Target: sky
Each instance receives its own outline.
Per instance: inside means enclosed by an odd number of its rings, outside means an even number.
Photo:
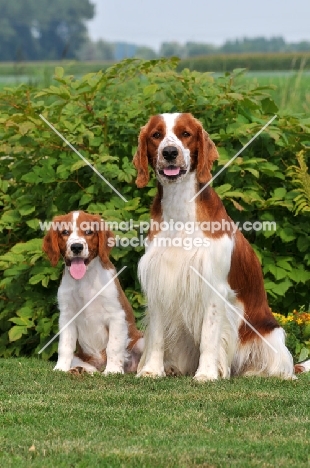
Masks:
[[[210,43],[216,45],[221,45],[228,39],[263,36],[269,38],[273,36],[282,36],[288,42],[310,41],[310,0],[261,0],[257,1],[249,0],[143,0],[89,0],[96,6],[96,17],[88,23],[89,34],[92,40],[102,39],[111,42],[120,41],[149,46],[158,51],[159,47],[162,42],[176,41],[182,44],[188,41]]]

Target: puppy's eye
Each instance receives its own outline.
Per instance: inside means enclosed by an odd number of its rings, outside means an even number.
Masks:
[[[60,232],[62,233],[61,234],[64,236],[69,236],[70,232],[68,230],[64,230]]]
[[[191,135],[189,132],[185,131],[183,133],[182,131],[182,136],[187,138],[188,137],[192,136]]]
[[[154,139],[159,139],[161,136],[160,132],[154,132],[152,136]]]
[[[91,235],[95,232],[93,231],[89,229],[90,230],[86,230],[84,231],[85,235]]]

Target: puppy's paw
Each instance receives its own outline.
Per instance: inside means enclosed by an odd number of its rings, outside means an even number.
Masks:
[[[87,372],[85,368],[81,366],[78,366],[74,367],[70,369],[69,369],[68,373],[69,373],[73,375],[80,375],[86,372]]]

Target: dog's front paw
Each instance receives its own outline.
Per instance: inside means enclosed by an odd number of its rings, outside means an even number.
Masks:
[[[205,382],[218,380],[219,376],[217,371],[210,371],[212,370],[205,372],[196,372],[195,377],[194,375],[194,380],[201,383]]]
[[[148,367],[144,367],[137,373],[137,377],[147,377],[154,378],[165,377],[166,375],[164,368],[156,370]]]
[[[67,372],[70,370],[70,363],[69,365],[63,364],[59,364],[57,363],[55,367],[53,369],[54,371],[58,371]]]
[[[124,374],[124,368],[122,367],[118,367],[114,366],[116,367],[108,367],[104,370],[103,375],[108,376],[106,375],[113,374]]]

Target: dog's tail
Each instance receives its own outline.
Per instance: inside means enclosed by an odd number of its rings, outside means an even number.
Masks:
[[[309,360],[299,363],[294,366],[295,374],[301,374],[299,373],[309,372],[310,370],[310,358]]]

